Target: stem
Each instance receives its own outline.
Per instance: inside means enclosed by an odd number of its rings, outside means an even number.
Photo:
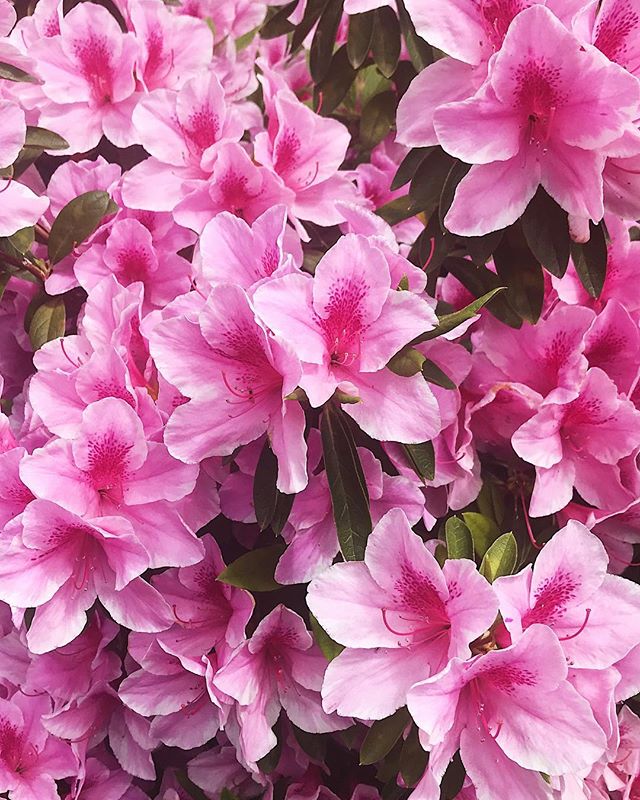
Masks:
[[[36,266],[28,262],[23,262],[19,261],[8,254],[0,251],[0,260],[6,264],[27,271],[35,277],[42,281],[44,280],[44,275]],[[19,277],[18,275],[13,277]]]

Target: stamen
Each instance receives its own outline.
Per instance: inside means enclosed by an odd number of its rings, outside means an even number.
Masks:
[[[574,633],[568,636],[562,637],[558,637],[560,641],[566,641],[571,640],[575,638],[583,632],[588,622],[590,615],[592,609],[588,608],[586,610],[585,618],[580,628]]]
[[[533,533],[530,522],[528,511],[525,500],[523,491],[521,488],[520,493],[520,497],[522,505],[523,513],[527,532],[531,545],[537,550],[542,550],[543,545],[538,544]]]
[[[430,252],[428,257],[423,267],[423,271],[426,271],[429,265],[433,258],[435,251],[435,237],[430,237]]]

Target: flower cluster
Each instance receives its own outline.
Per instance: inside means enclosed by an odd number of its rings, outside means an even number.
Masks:
[[[640,798],[640,590],[633,547],[640,542],[640,249],[634,219],[640,215],[640,10],[628,0],[583,4],[574,0],[336,0],[269,4],[260,0],[116,0],[22,4],[0,0],[0,793],[12,800],[604,800]]]

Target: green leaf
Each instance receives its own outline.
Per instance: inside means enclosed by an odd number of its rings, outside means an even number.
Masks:
[[[0,272],[0,301],[1,301],[5,290],[7,285],[9,281],[12,276],[9,272]]]
[[[275,535],[280,535],[288,519],[295,498],[295,494],[286,494],[278,491],[275,512],[271,524],[271,528]]]
[[[406,454],[410,465],[419,477],[424,480],[433,480],[435,476],[435,454],[433,444],[431,441],[418,444],[409,444],[401,445]]]
[[[303,17],[293,33],[291,44],[291,54],[299,49],[328,4],[330,0],[307,0]]]
[[[48,341],[64,336],[66,320],[66,312],[63,296],[55,296],[47,299],[35,309],[29,324],[29,336],[33,349],[37,350]]]
[[[441,791],[441,800],[454,800],[457,796],[462,788],[466,775],[465,768],[458,750],[449,763],[442,779],[440,787]]]
[[[480,572],[491,584],[496,578],[507,575],[511,575],[515,569],[517,562],[517,543],[513,533],[508,532],[498,537],[489,548],[483,558],[480,567]]]
[[[11,64],[3,62],[0,62],[0,79],[4,79],[15,82],[41,83],[39,80],[23,70]]]
[[[347,47],[348,60],[354,69],[358,69],[365,61],[371,47],[373,35],[375,15],[373,11],[363,13],[355,14],[349,16],[349,25]]]
[[[228,788],[223,788],[220,794],[220,800],[240,800],[239,796],[231,792]]]
[[[295,26],[289,21],[289,17],[298,5],[298,0],[293,0],[281,7],[269,8],[269,12],[265,20],[260,29],[260,37],[263,39],[273,39],[289,33],[295,29]]]
[[[403,377],[410,377],[419,373],[425,362],[425,356],[417,350],[407,345],[389,360],[387,366],[393,373]]]
[[[340,645],[331,638],[321,626],[313,614],[309,613],[309,619],[313,636],[318,646],[327,660],[331,661],[336,657],[344,650],[344,646]]]
[[[409,151],[399,166],[390,187],[392,191],[396,190],[407,184],[414,176],[417,170],[425,159],[434,151],[435,147],[425,147],[423,148],[415,148]]]
[[[571,243],[571,254],[577,272],[582,284],[591,297],[598,298],[601,292],[606,278],[607,255],[607,246],[604,227],[602,223],[595,225],[590,221],[590,240],[583,244]]]
[[[477,299],[464,308],[459,311],[440,317],[438,324],[434,329],[425,333],[413,340],[412,344],[416,344],[434,339],[452,331],[460,325],[467,321],[477,314],[479,310],[490,302],[496,295],[505,290],[505,287],[496,287],[496,288]]]
[[[90,191],[75,198],[62,208],[51,228],[48,244],[48,256],[53,265],[69,254],[78,243],[82,242],[95,232],[105,216],[115,213],[117,208],[106,191]]]
[[[291,729],[296,740],[304,752],[317,762],[324,763],[326,759],[327,745],[327,736],[322,734],[315,734],[304,731],[291,723]]]
[[[416,215],[413,205],[408,195],[396,198],[390,201],[378,209],[374,212],[390,225],[393,226]]]
[[[566,273],[570,251],[570,239],[567,213],[546,192],[543,188],[539,187],[537,193],[529,203],[521,219],[522,230],[530,250],[543,267],[556,277],[561,277]]]
[[[385,77],[390,78],[394,73],[398,64],[401,47],[401,36],[400,27],[397,16],[389,6],[384,6],[375,10],[375,20],[371,48],[374,61],[380,71]]]
[[[311,45],[309,59],[309,67],[312,78],[317,83],[324,79],[329,69],[336,41],[338,29],[342,16],[343,0],[329,0],[317,25]]]
[[[216,579],[221,582],[236,587],[259,592],[275,590],[281,588],[274,578],[275,569],[279,560],[285,549],[283,542],[271,546],[250,551],[241,556],[225,568]]]
[[[480,266],[486,264],[493,254],[502,239],[504,233],[504,229],[491,232],[483,236],[471,237],[457,237],[460,244],[463,244],[473,263]]]
[[[342,45],[333,55],[329,69],[324,79],[316,87],[315,95],[319,113],[325,116],[331,115],[344,99],[352,85],[356,75],[356,71],[348,61],[346,46]]]
[[[501,292],[494,295],[488,309],[496,318],[513,328],[521,328],[523,319],[515,312],[502,293],[506,290],[496,274],[484,267],[474,265],[471,261],[461,258],[448,256],[445,260],[443,266],[451,273],[476,297],[485,296],[499,288]]]
[[[278,496],[276,485],[278,474],[278,460],[272,451],[268,441],[265,441],[257,465],[253,485],[253,501],[258,527],[262,531],[269,527],[275,515]]]
[[[448,559],[456,559],[465,558],[473,560],[474,556],[474,551],[473,540],[469,529],[465,523],[458,517],[454,516],[447,520],[445,526],[445,536],[447,547]]]
[[[28,126],[26,134],[25,147],[35,147],[44,150],[63,150],[69,148],[69,144],[64,138],[53,132],[44,128],[33,126]]]
[[[470,170],[471,166],[457,159],[451,167],[443,185],[439,203],[439,221],[444,228],[444,219],[452,204],[458,185]]]
[[[490,518],[482,514],[475,512],[464,512],[462,516],[465,523],[471,534],[476,557],[482,559],[491,545],[495,542],[500,535],[500,531],[495,522]]]
[[[386,91],[376,95],[367,103],[362,112],[360,123],[360,136],[362,145],[371,150],[386,137],[395,123],[396,103],[396,97],[394,91]]]
[[[442,569],[447,559],[447,549],[445,545],[440,541],[435,545],[434,556],[438,564]]]
[[[409,194],[414,207],[415,213],[424,212],[426,217],[430,217],[433,212],[439,205],[443,187],[456,160],[440,148],[435,148],[421,163],[412,179]]]
[[[404,742],[400,758],[400,772],[406,786],[412,788],[417,784],[422,777],[426,768],[428,760],[428,754],[422,747],[419,740],[418,730],[417,726],[413,724],[407,737]]]
[[[279,762],[282,750],[282,743],[281,736],[277,736],[277,741],[273,748],[264,756],[256,762],[261,772],[269,774],[275,770]]]
[[[360,750],[360,766],[374,764],[383,759],[392,749],[411,720],[406,708],[401,708],[391,716],[384,719],[375,721],[367,733]]]
[[[367,487],[354,440],[345,420],[343,412],[331,404],[326,404],[320,418],[320,428],[325,468],[330,490],[334,517],[341,551],[345,560],[363,560],[367,540],[372,528]]]
[[[494,262],[499,279],[507,286],[506,298],[514,310],[524,319],[532,324],[536,324],[541,312],[545,294],[544,279],[544,274],[541,266],[530,251],[522,234],[517,228],[511,227],[505,234],[494,253]]]
[[[427,381],[442,388],[451,390],[456,388],[456,385],[439,366],[429,359],[424,359],[421,371],[424,378]]]
[[[418,36],[410,16],[407,11],[405,5],[404,0],[398,0],[397,2],[400,27],[411,61],[417,71],[420,72],[433,61],[433,53],[431,48],[422,38]]]

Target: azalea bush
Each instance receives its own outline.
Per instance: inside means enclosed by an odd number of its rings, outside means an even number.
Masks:
[[[640,293],[640,7],[636,0],[291,0],[111,0],[0,2],[0,796],[13,800],[633,800],[640,797],[640,553]]]

